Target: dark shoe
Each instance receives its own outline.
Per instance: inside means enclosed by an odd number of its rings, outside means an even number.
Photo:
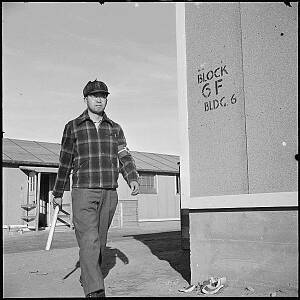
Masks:
[[[92,292],[87,295],[86,298],[105,298],[105,291],[103,290],[97,290],[99,291]]]

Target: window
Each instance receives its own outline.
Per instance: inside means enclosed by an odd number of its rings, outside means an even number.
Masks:
[[[34,192],[35,188],[35,174],[34,172],[30,172],[29,175],[28,181],[29,187],[29,192]]]
[[[140,193],[143,194],[157,194],[156,181],[156,175],[150,174],[140,174],[139,179],[140,177]]]

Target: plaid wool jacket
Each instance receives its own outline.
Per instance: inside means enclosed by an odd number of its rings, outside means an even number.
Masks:
[[[127,147],[126,140],[121,126],[109,119],[104,112],[98,131],[90,118],[86,109],[80,116],[66,124],[64,130],[62,138],[58,172],[54,188],[52,193],[54,197],[62,197],[64,192],[65,186],[68,180],[72,169],[72,187],[77,188],[106,188],[113,189],[119,187],[117,182],[120,171],[128,185],[133,181],[138,181],[138,175],[134,160]]]

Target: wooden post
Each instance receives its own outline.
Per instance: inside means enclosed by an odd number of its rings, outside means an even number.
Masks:
[[[34,202],[36,206],[35,211],[35,216],[36,214],[35,221],[35,230],[38,230],[36,229],[37,227],[37,222],[38,214],[39,208],[38,210],[37,195],[37,175],[35,171],[34,173]]]
[[[52,191],[51,193],[52,187],[52,172],[49,176],[48,189],[48,202],[47,219],[47,227],[49,227],[51,223],[51,219],[52,205]]]
[[[51,221],[51,203],[52,205],[51,198],[52,195],[49,189],[48,195],[47,210],[47,227],[50,227]]]
[[[38,231],[39,227],[39,221],[40,205],[40,188],[41,178],[41,174],[42,173],[38,172],[38,175],[35,175],[36,181],[36,226],[35,230]]]

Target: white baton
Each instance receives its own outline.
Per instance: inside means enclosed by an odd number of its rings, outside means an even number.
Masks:
[[[48,237],[48,238],[45,250],[49,251],[48,250],[50,249],[53,238],[53,236],[56,224],[58,214],[59,210],[59,206],[58,204],[55,208],[53,217],[50,230]]]

